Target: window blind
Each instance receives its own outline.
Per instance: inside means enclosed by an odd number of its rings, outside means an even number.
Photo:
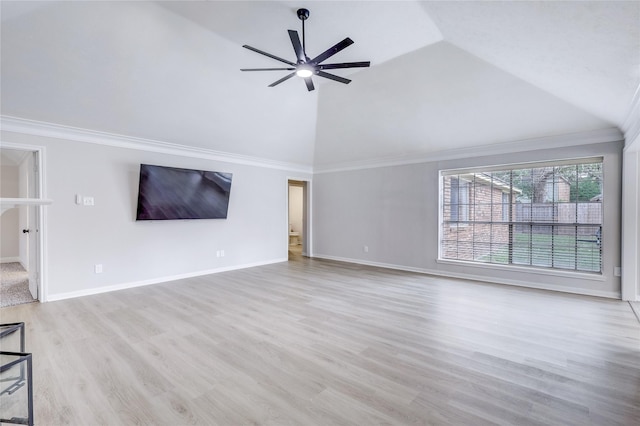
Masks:
[[[459,170],[441,171],[441,225],[440,258],[508,265],[521,265],[598,273],[602,272],[603,175],[601,157],[530,164]]]

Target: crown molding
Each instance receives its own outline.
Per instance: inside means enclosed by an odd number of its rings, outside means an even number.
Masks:
[[[640,136],[640,84],[635,92],[626,118],[623,123],[622,128],[625,138],[625,147],[637,140]]]
[[[558,148],[607,142],[621,141],[624,137],[619,128],[608,128],[590,131],[544,137],[487,145],[454,149],[416,155],[408,155],[335,164],[331,165],[314,167],[314,174],[318,174],[375,168],[407,165],[466,158],[481,156],[501,155],[517,152],[523,152],[554,148]]]
[[[15,117],[7,116],[0,116],[0,129],[4,131],[67,140],[131,149],[217,161],[282,170],[311,174],[314,169],[310,166],[294,163],[290,163],[224,152],[154,140],[105,132]]]
[[[415,164],[474,157],[481,151],[483,156],[504,154],[616,141],[626,139],[629,143],[640,135],[640,97],[640,89],[634,97],[631,111],[625,122],[624,135],[618,128],[611,128],[487,145],[448,150],[417,155],[408,155],[340,163],[315,167],[294,163],[289,163],[189,146],[63,125],[9,116],[0,116],[0,129],[3,131],[124,148],[196,158],[303,173],[317,174]]]

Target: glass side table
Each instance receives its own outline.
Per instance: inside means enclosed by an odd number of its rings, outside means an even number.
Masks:
[[[24,323],[13,323],[9,324],[0,324],[0,342],[1,346],[0,357],[0,423],[23,424],[33,426],[33,392],[32,369],[32,353],[25,353],[25,332]],[[15,346],[15,351],[6,350]]]

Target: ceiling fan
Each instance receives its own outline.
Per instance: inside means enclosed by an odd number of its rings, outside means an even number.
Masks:
[[[309,16],[309,10],[302,8],[297,10],[297,16],[302,22],[302,45],[297,31],[292,30],[288,30],[289,35],[297,58],[297,62],[292,62],[247,45],[243,45],[243,47],[289,65],[289,67],[275,68],[263,68],[241,69],[241,71],[292,71],[291,73],[269,85],[269,87],[273,87],[287,80],[296,75],[304,79],[309,92],[315,89],[311,76],[315,75],[336,81],[341,83],[348,84],[351,80],[323,71],[325,70],[362,67],[370,67],[370,61],[321,64],[322,62],[354,43],[350,38],[346,38],[314,58],[307,57],[305,42],[305,31],[304,22]]]

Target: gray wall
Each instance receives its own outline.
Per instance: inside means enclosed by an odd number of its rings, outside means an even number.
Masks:
[[[378,265],[445,275],[612,297],[620,297],[620,278],[614,276],[614,266],[620,266],[621,165],[622,141],[506,154],[497,156],[469,158],[347,171],[321,173],[314,175],[313,204],[314,256]],[[497,267],[477,266],[438,262],[439,194],[439,170],[501,164],[551,160],[603,155],[605,183],[603,244],[603,276],[581,274],[572,276],[566,272],[551,273],[520,269],[516,272]]]
[[[623,178],[622,237],[623,256],[622,265],[622,292],[623,300],[640,301],[640,174],[640,134],[636,134],[635,138],[627,137],[623,155]]]
[[[508,154],[338,172],[317,173],[313,178],[313,254],[317,256],[439,274],[616,297],[620,294],[620,278],[613,275],[614,267],[620,265],[621,142],[614,142]],[[139,150],[4,132],[2,141],[45,147],[46,197],[54,201],[46,210],[45,278],[49,300],[123,288],[181,277],[285,260],[287,256],[287,184],[291,171]],[[557,274],[538,273],[532,270],[515,272],[493,267],[477,267],[438,262],[438,171],[444,169],[603,155],[605,177],[604,272],[600,280]],[[135,222],[139,163],[226,171],[234,174],[228,220]],[[95,197],[95,207],[75,205],[75,194]],[[103,264],[103,274],[94,274],[94,264]],[[295,171],[296,178],[308,180],[312,177]],[[225,250],[225,257],[216,257],[217,250]]]
[[[289,172],[272,168],[252,166],[124,148],[4,132],[2,141],[45,147],[45,198],[53,199],[53,204],[46,207],[46,232],[45,263],[48,300],[77,296],[197,274],[287,260],[287,189]],[[201,220],[135,222],[140,163],[220,171],[233,173],[233,180],[227,220]],[[75,204],[75,194],[94,197],[95,206],[86,206]],[[94,264],[103,264],[103,274],[94,273]],[[225,250],[225,257],[216,257],[217,250]]]

